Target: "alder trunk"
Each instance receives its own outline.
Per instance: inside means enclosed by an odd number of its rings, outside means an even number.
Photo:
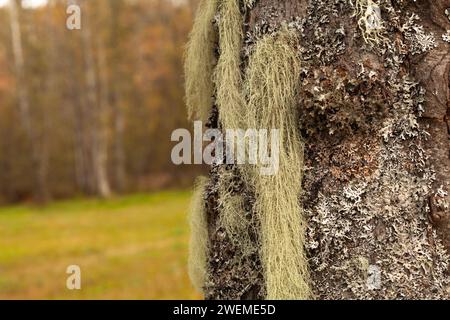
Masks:
[[[299,128],[305,145],[301,203],[307,224],[305,244],[314,299],[393,299],[397,298],[432,299],[449,298],[449,279],[450,211],[449,207],[450,171],[449,145],[450,88],[450,2],[441,0],[396,1],[340,0],[258,0],[239,2],[245,20],[242,56],[242,70],[246,68],[252,47],[262,38],[279,30],[284,23],[298,34],[302,68],[298,94]],[[243,255],[243,249],[232,241],[220,222],[218,192],[223,166],[217,165],[211,168],[205,198],[210,246],[204,292],[207,299],[264,299],[266,294],[265,276],[259,253]],[[237,192],[243,195],[247,215],[255,215],[253,186],[245,185],[237,168],[233,173]],[[214,107],[208,126],[219,127],[220,112]]]

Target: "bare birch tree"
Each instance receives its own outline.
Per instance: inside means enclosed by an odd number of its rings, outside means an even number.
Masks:
[[[104,101],[100,101],[99,92],[99,82],[96,69],[94,54],[94,44],[89,14],[83,14],[82,39],[84,53],[86,82],[86,101],[89,117],[89,124],[88,128],[90,136],[90,148],[92,160],[93,184],[95,193],[103,197],[108,197],[111,193],[107,167],[108,152],[107,137],[107,126],[106,118],[107,112]]]
[[[30,157],[32,161],[32,166],[34,179],[34,195],[38,201],[46,201],[48,197],[47,177],[48,173],[48,163],[45,141],[39,138],[38,132],[33,124],[31,108],[29,97],[24,52],[22,44],[22,37],[20,25],[20,18],[19,13],[22,5],[14,0],[9,0],[10,25],[12,44],[17,83],[17,94],[19,109],[22,125],[25,131],[30,150]]]

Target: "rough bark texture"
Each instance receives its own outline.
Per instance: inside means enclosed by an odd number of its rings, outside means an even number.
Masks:
[[[450,209],[448,205],[450,198],[448,193],[450,189],[450,66],[450,43],[445,41],[437,41],[438,46],[423,57],[419,57],[411,62],[411,73],[426,89],[426,107],[423,116],[419,119],[419,123],[426,128],[430,135],[425,148],[430,156],[430,162],[436,173],[436,180],[433,185],[434,194],[430,196],[430,218],[439,231],[448,250],[450,246]],[[439,37],[450,29],[450,1],[421,1],[411,6],[412,10],[422,17],[424,26]],[[436,194],[438,189],[446,192],[446,197],[442,193]],[[446,207],[443,203],[447,203]]]
[[[365,42],[353,6],[344,0],[259,0],[249,9],[242,9],[246,23],[245,45],[242,55],[244,63],[254,43],[262,36],[274,32],[285,22],[297,30],[301,41],[300,55],[303,65],[299,102],[301,130],[305,143],[305,161],[302,204],[308,220],[307,243],[313,290],[317,299],[340,299],[449,298],[449,258],[450,214],[449,210],[450,168],[449,122],[450,110],[450,45],[443,36],[450,27],[450,20],[445,14],[450,2],[440,0],[398,1],[378,0],[384,27],[381,42],[371,45]],[[265,292],[263,275],[257,251],[252,256],[241,257],[239,246],[232,243],[218,221],[217,192],[223,170],[235,170],[229,167],[212,167],[211,179],[206,198],[211,246],[209,264],[209,278],[205,289],[206,297],[212,299],[235,299],[264,298]],[[235,190],[245,196],[247,215],[252,216],[252,187],[243,185],[236,170]],[[209,126],[218,127],[217,114],[214,110]]]

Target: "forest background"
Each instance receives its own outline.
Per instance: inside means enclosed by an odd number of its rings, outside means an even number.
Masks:
[[[0,298],[197,298],[189,284],[186,274],[187,230],[185,213],[189,202],[189,189],[196,175],[204,169],[200,166],[175,167],[170,160],[170,152],[174,144],[169,138],[175,128],[191,128],[186,119],[183,83],[183,53],[196,7],[197,0],[97,0],[93,1],[31,0],[0,0]],[[83,275],[82,290],[71,291],[66,288],[66,267],[74,264],[80,266]],[[81,8],[81,29],[69,30],[66,24],[68,16],[67,9],[73,3]]]

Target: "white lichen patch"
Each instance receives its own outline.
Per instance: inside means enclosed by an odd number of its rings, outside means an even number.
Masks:
[[[416,14],[412,14],[402,28],[407,44],[408,44],[410,53],[413,55],[425,53],[437,47],[436,36],[431,32],[427,33],[422,25],[416,24],[420,19]]]
[[[392,138],[396,139],[405,140],[412,137],[417,137],[419,134],[419,125],[416,117],[423,112],[424,95],[425,93],[424,89],[417,83],[405,76],[400,83],[393,84],[393,88],[398,94],[399,100],[393,104],[391,108],[395,111],[392,114],[393,116],[386,119],[379,131],[385,142]]]
[[[448,192],[444,187],[442,184],[435,193],[434,195],[435,199],[435,205],[444,212],[449,210],[450,206],[450,205],[447,200]]]
[[[442,35],[443,42],[444,41],[450,43],[450,30],[447,30],[445,34]]]
[[[244,6],[247,8],[251,9],[254,5],[256,2],[256,0],[243,0]]]
[[[443,298],[444,289],[448,282],[446,271],[448,264],[448,257],[436,233],[432,231],[426,216],[426,208],[423,201],[431,189],[432,172],[424,172],[422,178],[411,175],[407,168],[410,149],[392,140],[386,144],[378,155],[379,166],[371,183],[351,182],[344,187],[342,192],[338,191],[326,197],[319,193],[317,204],[305,211],[310,216],[309,223],[307,247],[311,254],[311,269],[317,271],[314,288],[319,296],[330,298],[354,297],[360,299],[376,298],[393,299],[409,297],[422,298],[430,298],[429,292],[435,292],[433,298]],[[354,257],[365,257],[370,265],[377,265],[380,274],[376,276],[367,272],[355,261]],[[424,287],[428,287],[431,291],[420,290]]]
[[[447,272],[450,259],[440,238],[434,230],[429,219],[429,197],[434,195],[436,207],[449,206],[444,202],[447,190],[443,188],[434,191],[436,176],[425,147],[429,135],[418,121],[425,109],[425,90],[406,70],[408,56],[427,52],[437,46],[434,35],[418,24],[418,16],[400,16],[388,1],[379,0],[378,4],[385,24],[395,26],[402,36],[386,30],[382,34],[390,39],[375,51],[383,65],[376,67],[377,59],[370,55],[370,63],[361,62],[358,77],[349,76],[349,71],[340,69],[338,73],[329,72],[335,60],[320,60],[326,66],[319,66],[312,54],[313,63],[303,65],[303,94],[300,103],[303,109],[302,129],[306,136],[305,155],[304,194],[302,198],[308,222],[306,246],[312,271],[313,287],[318,298],[339,299],[449,299],[447,288],[450,283]],[[357,13],[363,17],[368,1],[352,1]],[[302,43],[304,53],[313,52],[312,42]],[[362,28],[366,31],[366,22],[362,20]],[[324,31],[331,26],[322,25]],[[325,56],[333,51],[320,53]],[[380,106],[384,112],[378,112]]]

